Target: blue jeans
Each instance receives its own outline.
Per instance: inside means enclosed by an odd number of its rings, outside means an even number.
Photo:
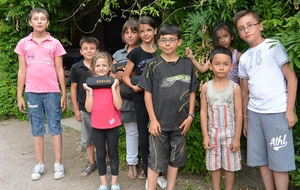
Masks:
[[[46,132],[44,120],[44,117],[46,113],[46,115],[48,126],[48,133],[52,135],[58,135],[62,133],[61,119],[62,117],[60,102],[60,93],[36,93],[26,92],[26,97],[28,113],[28,117],[29,121],[31,124],[31,131],[33,136],[42,136],[47,133]]]

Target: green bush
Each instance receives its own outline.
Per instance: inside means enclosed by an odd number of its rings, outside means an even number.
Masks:
[[[299,77],[300,69],[299,52],[300,52],[299,31],[300,25],[299,0],[270,0],[266,1],[254,0],[229,0],[225,1],[205,0],[198,1],[190,0],[185,1],[179,0],[174,1],[166,0],[161,0],[153,1],[150,6],[145,6],[139,1],[135,0],[130,10],[122,10],[123,13],[128,12],[132,15],[136,14],[139,16],[147,14],[154,16],[163,15],[163,23],[171,23],[178,24],[183,32],[183,42],[178,51],[179,55],[184,55],[185,47],[190,47],[193,51],[200,63],[204,63],[208,58],[211,47],[210,35],[213,25],[221,21],[229,22],[233,27],[232,18],[235,13],[240,10],[249,8],[253,9],[259,13],[264,24],[263,36],[275,38],[279,39],[286,48],[291,60],[291,66]],[[69,1],[55,0],[16,0],[12,3],[7,0],[3,0],[0,4],[0,55],[1,59],[0,70],[0,86],[2,90],[0,92],[0,120],[11,116],[15,116],[20,119],[25,119],[26,115],[19,112],[17,106],[16,92],[17,90],[17,77],[18,65],[17,56],[14,52],[14,48],[20,39],[28,35],[32,31],[28,24],[28,14],[32,7],[43,7],[49,12],[50,18],[50,24],[49,29],[50,33],[64,44],[69,45],[71,41],[65,37],[65,33],[68,29],[68,25],[71,21],[72,15],[91,3],[94,10],[104,2],[104,8],[99,15],[99,22],[104,19],[109,20],[115,16],[111,9],[120,9],[119,1],[77,0],[72,1],[72,5]],[[196,117],[187,135],[188,157],[188,161],[183,171],[187,171],[201,173],[206,173],[205,162],[205,152],[202,145],[202,136],[200,128],[199,109],[199,91],[197,94]],[[295,147],[297,170],[290,172],[291,182],[295,187],[300,187],[300,134],[299,123],[293,128]],[[119,145],[121,163],[125,164],[126,151],[125,132],[124,127],[120,127],[120,141]],[[248,48],[248,45],[236,36],[234,44],[235,48],[242,52]],[[198,75],[200,84],[208,80],[213,76],[208,71],[207,73]],[[299,95],[297,101],[296,113],[300,114],[299,101]],[[71,112],[65,112],[64,117],[70,116]],[[242,142],[243,147],[246,142]],[[81,16],[88,13],[84,12]]]

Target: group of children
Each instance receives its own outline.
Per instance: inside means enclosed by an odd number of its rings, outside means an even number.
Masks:
[[[81,145],[86,148],[89,162],[82,171],[82,176],[88,176],[97,166],[100,177],[99,190],[107,190],[109,185],[106,179],[107,151],[109,156],[112,178],[110,190],[121,190],[118,179],[119,163],[118,149],[119,127],[124,122],[126,133],[127,154],[126,159],[129,165],[128,178],[137,177],[138,149],[138,139],[140,140],[142,167],[146,180],[145,189],[155,190],[157,183],[164,189],[174,190],[178,168],[186,164],[186,134],[193,122],[196,97],[195,91],[199,88],[194,68],[202,73],[209,69],[213,71],[215,77],[201,86],[201,108],[200,115],[203,138],[203,145],[206,151],[206,168],[212,172],[213,189],[220,189],[222,167],[225,173],[225,185],[228,190],[233,188],[234,180],[234,172],[241,169],[240,140],[242,130],[247,139],[247,165],[252,166],[259,166],[264,184],[266,189],[288,189],[289,179],[288,171],[295,169],[292,129],[296,121],[293,110],[295,102],[297,83],[296,74],[289,68],[289,59],[283,46],[277,41],[271,41],[276,45],[270,48],[270,39],[263,38],[261,34],[263,27],[258,14],[251,10],[243,10],[235,14],[233,19],[240,37],[249,44],[250,48],[243,54],[234,49],[231,44],[235,34],[227,23],[218,23],[213,30],[213,50],[207,63],[200,65],[193,56],[192,52],[188,47],[185,54],[190,60],[181,57],[175,52],[182,42],[180,29],[174,25],[163,25],[159,30],[151,17],[143,17],[138,21],[130,19],[123,25],[122,38],[126,44],[125,48],[118,51],[111,57],[107,52],[99,52],[99,41],[92,37],[83,37],[80,43],[80,52],[84,59],[72,66],[69,79],[71,83],[71,95],[76,120],[81,122],[82,128]],[[45,171],[43,154],[44,150],[43,137],[45,133],[44,120],[44,111],[47,117],[49,133],[53,138],[55,156],[54,179],[64,178],[64,170],[61,158],[61,135],[62,131],[60,123],[61,113],[66,107],[66,94],[62,63],[62,55],[66,53],[60,43],[46,32],[49,21],[47,12],[43,9],[33,9],[30,14],[29,24],[33,27],[33,33],[20,41],[15,50],[19,56],[18,89],[18,108],[24,113],[25,105],[22,95],[24,84],[25,89],[29,120],[32,126],[37,163],[31,176],[32,181],[40,179]],[[85,82],[88,77],[104,77],[112,75],[115,79],[110,88],[91,88]],[[156,55],[155,35],[162,54]],[[167,171],[167,183],[161,174]],[[97,163],[94,157],[94,146],[97,153]],[[57,80],[60,84],[61,96]],[[38,48],[43,51],[36,52]]]

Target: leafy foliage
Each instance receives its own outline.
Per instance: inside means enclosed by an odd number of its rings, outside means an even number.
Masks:
[[[26,116],[18,111],[16,98],[18,62],[14,49],[18,41],[29,34],[32,31],[28,24],[28,13],[34,7],[40,7],[44,8],[49,12],[50,18],[50,23],[49,30],[53,36],[57,38],[66,46],[71,45],[71,40],[66,37],[66,31],[68,31],[70,22],[78,20],[93,11],[102,7],[99,13],[99,17],[95,26],[102,21],[109,21],[116,16],[113,10],[120,9],[123,13],[123,18],[126,15],[150,15],[154,17],[163,17],[163,23],[171,23],[179,25],[183,33],[183,43],[178,49],[178,53],[183,56],[186,47],[191,48],[200,64],[206,62],[212,48],[210,37],[212,28],[215,24],[221,21],[227,22],[233,26],[232,18],[237,11],[250,8],[256,11],[260,14],[264,27],[263,36],[278,39],[286,47],[290,60],[291,66],[299,77],[300,69],[299,51],[300,53],[299,31],[300,25],[299,0],[270,0],[266,1],[254,0],[230,0],[226,1],[216,0],[156,0],[149,2],[136,0],[130,1],[130,7],[128,1],[110,0],[74,0],[70,1],[54,0],[15,0],[11,1],[5,0],[0,0],[0,55],[1,59],[0,70],[0,107],[1,105],[0,116],[1,119],[11,116],[15,116],[20,119],[24,119]],[[206,172],[205,163],[205,152],[202,145],[202,136],[200,128],[199,107],[199,91],[197,94],[196,117],[191,128],[187,134],[188,160],[184,170],[199,173]],[[297,170],[290,172],[291,181],[294,186],[300,186],[300,153],[299,122],[293,130],[295,146]],[[120,155],[121,161],[125,162],[126,153],[125,135],[124,128],[120,128]],[[236,36],[234,43],[234,47],[243,53],[249,46]],[[202,83],[212,78],[211,71],[204,74],[198,74],[198,80]],[[300,114],[300,94],[298,94],[297,99],[296,113]],[[125,9],[122,7],[126,3],[129,8]],[[70,114],[68,111],[65,116]]]

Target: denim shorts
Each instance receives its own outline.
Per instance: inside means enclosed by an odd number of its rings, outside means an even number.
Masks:
[[[42,136],[47,133],[46,132],[44,120],[45,114],[47,119],[48,127],[48,133],[52,135],[58,135],[62,133],[61,119],[62,117],[60,102],[60,93],[38,93],[26,92],[26,97],[28,113],[28,117],[29,121],[31,124],[31,131],[33,136]]]

